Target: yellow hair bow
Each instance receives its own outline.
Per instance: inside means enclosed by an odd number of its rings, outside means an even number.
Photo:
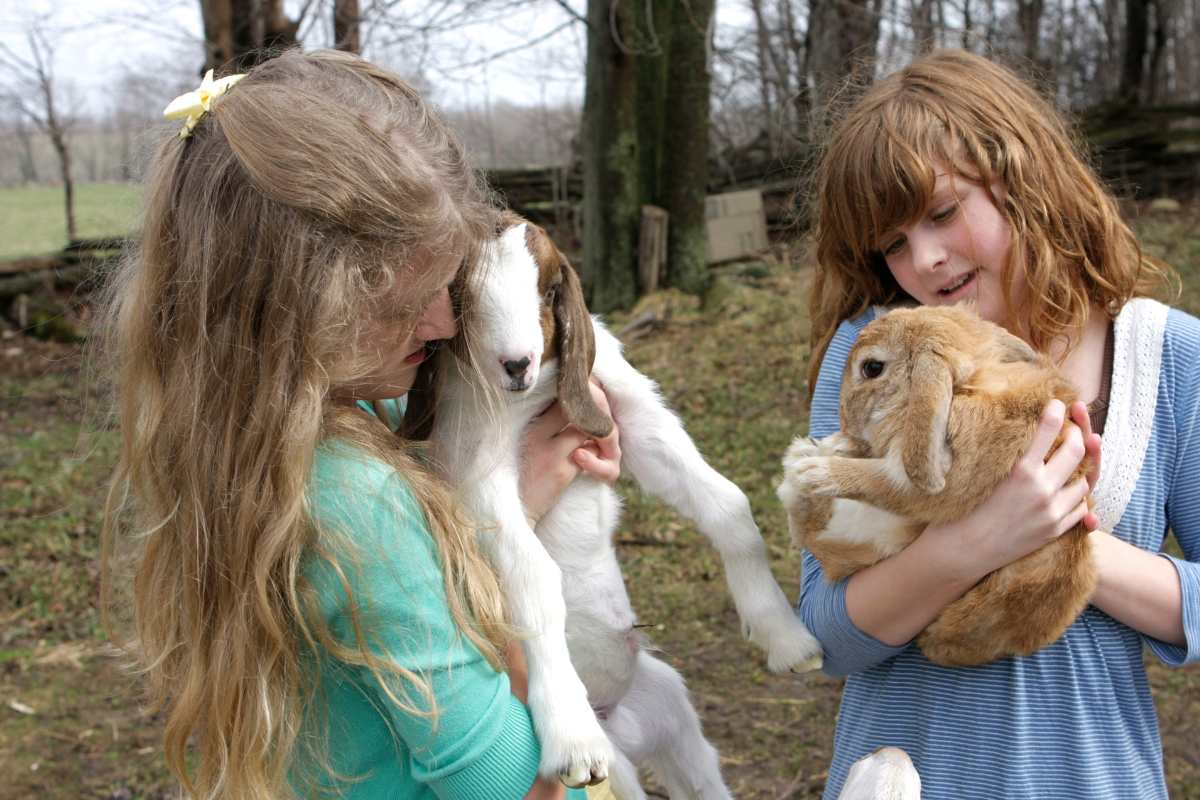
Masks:
[[[227,92],[230,87],[245,77],[244,73],[232,75],[213,81],[213,70],[209,69],[205,75],[200,85],[197,89],[179,96],[169,103],[162,114],[168,119],[186,118],[184,125],[179,134],[180,138],[187,138],[201,118],[210,108],[213,100]]]

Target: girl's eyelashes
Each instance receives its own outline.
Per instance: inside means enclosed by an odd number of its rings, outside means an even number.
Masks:
[[[929,220],[935,224],[942,224],[951,220],[955,215],[959,207],[958,201],[931,210],[928,216]],[[878,248],[880,253],[885,257],[892,256],[900,252],[906,242],[906,238],[899,235],[896,239],[890,240]]]
[[[939,223],[947,221],[953,217],[958,207],[958,203],[952,203],[931,213],[930,217],[935,223]]]

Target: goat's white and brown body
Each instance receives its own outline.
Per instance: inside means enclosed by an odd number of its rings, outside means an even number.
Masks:
[[[518,497],[521,437],[527,424],[556,396],[578,426],[595,435],[603,435],[611,421],[591,405],[586,383],[589,371],[603,386],[621,436],[624,470],[644,488],[694,520],[721,552],[734,601],[750,639],[766,649],[773,670],[814,668],[820,664],[820,647],[796,617],[770,571],[764,546],[743,493],[706,463],[650,379],[628,364],[615,337],[586,313],[574,274],[540,229],[520,223],[508,229],[492,245],[474,292],[481,325],[482,372],[502,389],[499,397],[476,384],[473,371],[443,364],[430,442],[434,456],[481,524],[485,546],[501,578],[515,624],[522,630],[529,669],[529,703],[543,750],[541,771],[576,784],[611,774],[618,797],[641,797],[635,764],[650,766],[674,797],[726,798],[716,753],[704,738],[680,675],[643,648],[612,542],[621,506],[612,488],[583,474],[575,480],[533,530]]]
[[[819,559],[829,580],[838,580],[903,549],[929,524],[959,519],[990,495],[1026,450],[1047,402],[1056,397],[1070,405],[1075,391],[1048,360],[1013,335],[961,308],[920,308],[893,311],[864,329],[849,358],[842,386],[842,431],[820,440],[797,438],[784,458],[785,477],[779,489],[795,539]],[[933,662],[961,666],[979,664],[1007,655],[1027,655],[1056,640],[1084,608],[1096,582],[1086,531],[1081,524],[1048,545],[993,573],[951,605],[918,637],[918,645]]]

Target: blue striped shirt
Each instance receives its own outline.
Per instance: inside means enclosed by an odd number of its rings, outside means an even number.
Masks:
[[[829,584],[815,558],[805,552],[800,613],[825,648],[825,672],[847,676],[838,718],[833,759],[824,798],[837,798],[851,763],[883,745],[905,748],[921,773],[924,799],[1015,798],[1166,798],[1161,739],[1142,657],[1143,643],[1166,664],[1174,667],[1200,660],[1200,432],[1200,320],[1173,309],[1166,316],[1160,371],[1147,451],[1132,494],[1113,534],[1143,549],[1158,553],[1170,527],[1183,548],[1186,560],[1171,558],[1181,578],[1186,646],[1176,646],[1144,636],[1090,605],[1060,640],[1029,657],[1004,659],[973,668],[946,668],[928,662],[915,645],[887,646],[854,626],[845,606],[845,581]],[[819,438],[838,430],[840,378],[852,343],[875,314],[871,311],[840,325],[824,357],[812,403],[810,434]],[[1132,368],[1142,370],[1147,366],[1134,358]]]

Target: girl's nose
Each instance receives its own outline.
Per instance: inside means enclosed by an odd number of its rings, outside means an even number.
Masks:
[[[918,230],[910,233],[908,237],[908,244],[913,262],[913,267],[918,270],[935,270],[945,265],[948,258],[947,249],[937,231],[924,231]]]
[[[419,337],[426,341],[451,338],[456,334],[457,330],[453,309],[449,294],[448,288],[443,288],[434,297],[426,308],[417,326],[416,332]]]

